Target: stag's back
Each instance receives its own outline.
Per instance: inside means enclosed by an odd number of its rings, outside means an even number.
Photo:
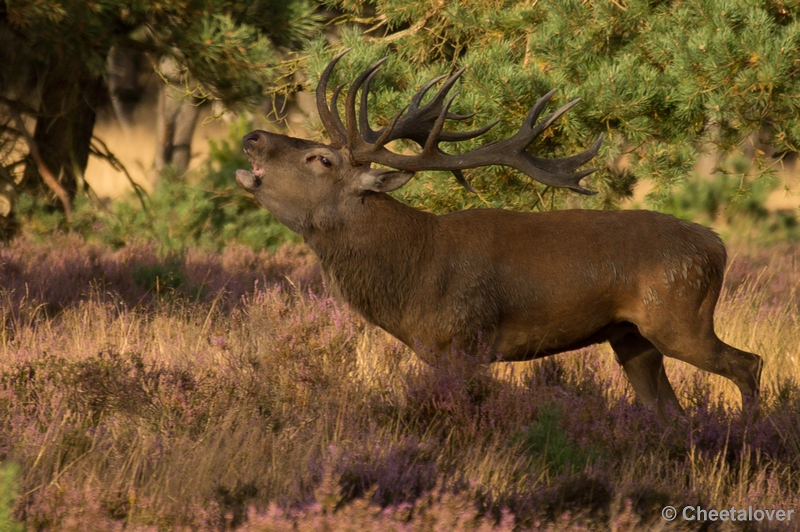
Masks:
[[[529,353],[531,343],[536,343],[540,352],[563,351],[597,340],[595,336],[612,323],[641,320],[643,314],[667,311],[680,312],[682,306],[695,306],[710,293],[715,301],[722,281],[726,259],[724,245],[713,230],[666,215],[647,211],[598,211],[576,210],[541,213],[521,213],[490,209],[478,209],[439,216],[430,266],[415,286],[408,329],[431,331],[443,345],[454,337],[473,336],[478,329],[487,340],[497,336],[491,343],[508,355],[515,350]]]

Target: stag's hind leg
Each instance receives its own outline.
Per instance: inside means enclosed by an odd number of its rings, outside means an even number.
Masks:
[[[728,378],[739,388],[742,396],[742,412],[755,415],[759,407],[759,387],[762,365],[761,356],[732,347],[719,339],[713,329],[713,321],[709,312],[705,317],[695,315],[693,320],[691,315],[674,315],[671,320],[659,323],[658,327],[642,329],[642,333],[649,340],[665,355],[691,364],[700,369]]]
[[[660,421],[665,424],[670,418],[672,413],[682,413],[683,411],[665,372],[663,362],[663,356],[653,344],[642,336],[634,326],[620,328],[619,333],[612,336],[609,341],[623,369],[637,396],[642,402],[655,410]]]
[[[669,356],[691,364],[701,369],[728,378],[739,388],[742,398],[742,412],[752,414],[757,413],[759,406],[759,387],[762,364],[762,360],[760,356],[733,347],[723,342],[712,332],[705,334],[706,338],[698,338],[693,341],[681,338],[670,338],[665,341],[658,339],[653,339],[653,343]]]

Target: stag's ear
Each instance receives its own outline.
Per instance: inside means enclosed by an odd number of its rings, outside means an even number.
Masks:
[[[397,189],[406,184],[413,176],[415,172],[407,171],[400,171],[380,169],[368,169],[361,174],[360,181],[361,191],[389,192]]]

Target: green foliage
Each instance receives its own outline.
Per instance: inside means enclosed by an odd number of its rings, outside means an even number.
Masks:
[[[180,74],[180,91],[197,99],[219,99],[228,106],[254,104],[270,93],[290,92],[297,84],[293,77],[299,63],[293,53],[317,32],[321,19],[312,0],[238,2],[230,0],[174,0],[122,2],[113,0],[42,2],[38,0],[3,0],[0,6],[0,182],[36,197],[45,197],[67,213],[80,191],[80,185],[92,147],[92,134],[97,111],[108,105],[110,53],[147,55],[155,65],[172,65],[164,71],[164,79],[177,83],[176,75],[166,75],[174,66]],[[42,156],[34,165],[28,131],[22,131],[24,117],[35,120],[32,137]],[[42,179],[40,166],[47,168],[60,181],[60,187]],[[0,220],[4,236],[9,236],[17,226]],[[4,202],[13,204],[15,194],[5,194]]]
[[[298,239],[237,186],[233,177],[237,168],[248,168],[249,164],[240,147],[242,135],[253,129],[251,124],[243,119],[231,125],[228,139],[217,142],[212,141],[209,159],[204,169],[188,177],[178,177],[168,173],[162,176],[145,209],[133,202],[119,202],[114,209],[116,217],[106,217],[103,224],[108,231],[104,239],[116,245],[122,245],[132,238],[145,235],[159,241],[167,251],[178,251],[191,247],[220,250],[228,243],[237,242],[255,249],[275,248],[284,242]]]
[[[723,222],[730,223],[743,215],[758,220],[765,220],[769,214],[765,206],[767,196],[775,187],[775,182],[766,178],[750,182],[728,174],[724,174],[719,177],[712,179],[697,177],[685,180],[675,188],[667,200],[663,203],[662,210],[684,219],[713,221],[722,218]]]
[[[120,2],[113,0],[86,2],[71,0],[56,4],[30,0],[10,0],[5,2],[5,21],[26,44],[35,60],[44,65],[57,61],[69,61],[79,70],[85,69],[95,77],[105,77],[108,52],[114,45],[133,46],[143,49],[157,56],[170,55],[186,66],[200,84],[200,90],[232,102],[250,99],[261,95],[265,87],[283,74],[279,46],[299,46],[303,40],[314,34],[320,19],[310,1],[270,2],[264,0],[244,3],[227,0],[167,0],[159,2]]]
[[[22,193],[18,198],[16,208],[18,218],[25,223],[27,232],[36,235],[45,235],[50,234],[62,228],[65,223],[65,217],[63,211],[58,210],[49,205],[45,198],[32,196],[26,193]]]
[[[167,291],[173,291],[181,287],[185,282],[185,276],[183,275],[178,262],[174,260],[163,263],[136,267],[131,273],[134,283],[139,287],[157,294],[161,294]]]
[[[548,404],[540,407],[538,418],[524,430],[522,436],[526,452],[554,474],[557,475],[567,471],[572,472],[584,469],[596,459],[598,452],[595,448],[582,449],[569,440],[567,433],[561,426],[562,412],[558,405]]]
[[[218,141],[212,141],[209,158],[204,168],[185,176],[177,176],[168,169],[161,176],[153,193],[145,197],[144,205],[133,197],[115,201],[106,209],[99,209],[84,197],[77,202],[71,223],[67,224],[62,212],[46,206],[43,200],[23,194],[19,201],[19,215],[27,234],[44,237],[66,226],[89,239],[117,248],[138,238],[157,241],[165,253],[178,253],[193,247],[209,250],[220,250],[230,243],[243,244],[255,250],[276,248],[286,241],[300,241],[297,237],[237,186],[234,177],[236,169],[251,166],[241,149],[241,137],[254,127],[244,118],[230,125],[228,138]],[[179,281],[165,272],[141,272],[141,282],[168,288],[170,283]]]
[[[24,529],[22,525],[16,522],[12,514],[13,505],[18,494],[18,487],[16,478],[18,469],[15,465],[10,462],[0,465],[0,530],[7,532],[22,532]]]
[[[798,90],[800,85],[795,66],[800,57],[800,5],[777,2],[733,2],[729,0],[584,2],[579,0],[443,2],[418,3],[405,0],[342,0],[329,3],[377,26],[370,34],[344,30],[342,45],[354,48],[340,65],[336,83],[352,80],[357,73],[382,55],[392,54],[375,83],[371,97],[372,121],[381,125],[402,108],[425,80],[462,66],[469,67],[458,87],[462,92],[453,109],[457,112],[476,112],[475,125],[501,118],[502,122],[479,140],[449,150],[469,149],[513,134],[533,102],[554,87],[560,88],[549,107],[550,111],[578,96],[584,101],[558,120],[529,150],[543,157],[565,156],[583,150],[601,131],[606,138],[592,165],[600,169],[588,179],[588,185],[601,193],[594,198],[575,198],[572,192],[554,191],[512,171],[497,167],[470,171],[467,176],[484,197],[464,194],[447,174],[421,176],[416,186],[403,193],[408,201],[442,212],[470,205],[503,205],[518,209],[544,209],[571,203],[608,208],[629,194],[636,179],[653,180],[655,201],[661,201],[675,183],[687,175],[702,151],[735,152],[745,138],[757,131],[766,131],[771,154],[797,150],[800,143]],[[321,40],[311,49],[310,70],[318,74],[331,55]],[[756,152],[753,169],[758,176],[771,173],[767,154]],[[630,166],[623,171],[614,163],[624,154],[629,154]]]
[[[747,176],[747,161],[742,158],[737,158],[732,165],[734,172],[723,172],[718,176],[709,178],[693,174],[670,189],[658,203],[659,209],[683,219],[708,224],[714,224],[721,228],[723,233],[735,233],[739,240],[753,239],[763,245],[783,240],[800,240],[800,232],[796,212],[786,211],[770,212],[765,205],[769,195],[777,188],[777,180],[767,177],[763,177],[753,180]]]

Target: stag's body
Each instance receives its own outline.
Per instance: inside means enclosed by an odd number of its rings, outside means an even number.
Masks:
[[[712,311],[722,283],[726,250],[711,230],[666,215],[645,211],[562,211],[543,213],[523,213],[494,209],[478,209],[437,216],[412,209],[385,195],[369,197],[345,224],[361,227],[357,238],[337,230],[314,232],[307,242],[319,257],[333,292],[374,323],[427,357],[454,348],[474,350],[480,341],[505,361],[527,360],[571,350],[604,341],[633,324],[646,331],[663,326],[653,320],[676,314],[697,323],[704,302]],[[631,228],[636,227],[637,239],[631,239]],[[684,323],[674,325],[685,332]]]
[[[238,170],[237,181],[288,227],[303,236],[320,260],[331,291],[371,321],[411,347],[422,359],[434,364],[441,355],[462,352],[473,355],[486,346],[497,361],[528,360],[609,341],[637,395],[665,420],[670,409],[681,410],[663,367],[664,354],[733,380],[742,393],[744,406],[757,408],[761,358],[723,343],[714,332],[713,316],[723,279],[727,253],[721,240],[710,229],[651,211],[562,211],[543,213],[520,213],[496,209],[475,209],[438,216],[413,209],[384,193],[407,183],[415,170],[449,166],[464,184],[460,169],[492,163],[492,150],[480,148],[464,156],[449,156],[437,148],[449,101],[442,105],[443,95],[459,74],[424,108],[417,107],[429,84],[415,98],[410,113],[418,122],[397,120],[380,132],[371,131],[365,122],[366,98],[362,93],[362,125],[356,129],[355,90],[374,73],[375,66],[357,79],[348,97],[347,131],[325,103],[325,85],[318,89],[319,111],[328,129],[342,144],[326,145],[258,131],[245,135],[244,143],[255,171]],[[523,151],[533,138],[575,102],[561,108],[539,125],[534,124],[552,92],[536,104],[517,135],[509,139],[513,157],[503,153],[501,163],[515,166],[540,180],[587,193],[577,181],[590,171],[574,172],[597,152],[600,139],[586,152],[562,160],[538,160]],[[410,138],[424,146],[421,156],[403,156],[386,151],[384,145],[393,138]],[[373,170],[365,162],[381,162],[402,171]],[[486,129],[451,136],[473,137]],[[326,82],[335,60],[322,75]]]

